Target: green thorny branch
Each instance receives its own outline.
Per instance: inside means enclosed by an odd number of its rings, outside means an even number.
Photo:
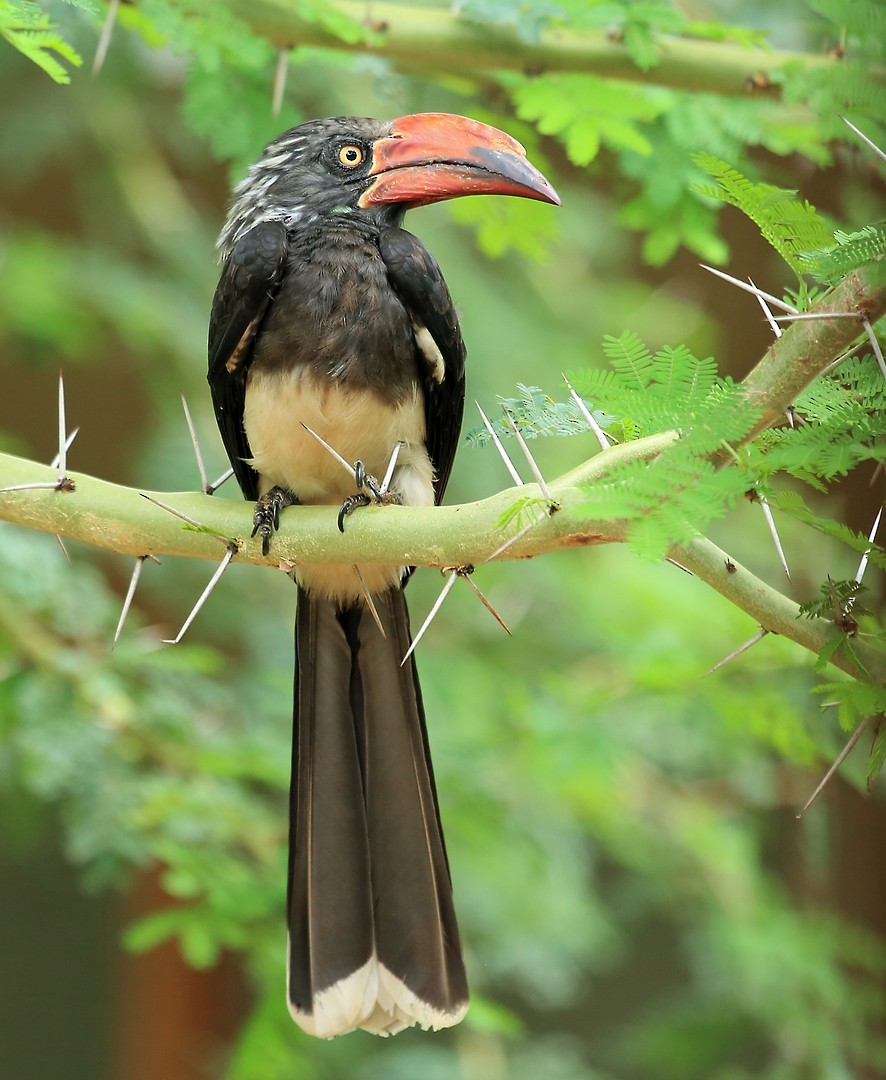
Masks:
[[[431,508],[387,507],[362,510],[349,519],[344,534],[336,529],[334,507],[298,507],[284,515],[269,558],[262,557],[259,543],[251,538],[251,509],[243,504],[194,492],[150,495],[195,522],[190,526],[134,490],[70,472],[60,485],[58,469],[0,454],[0,487],[20,487],[0,492],[0,519],[136,556],[165,554],[218,559],[226,552],[240,561],[289,568],[302,561],[376,562],[443,567],[478,565],[492,558],[527,558],[559,549],[626,541],[629,523],[616,517],[589,518],[588,493],[627,463],[654,460],[681,438],[669,430],[605,449],[542,489],[536,484],[508,489],[472,504]],[[741,442],[746,442],[779,420],[798,394],[858,340],[864,321],[870,325],[886,312],[886,275],[880,263],[854,272],[823,297],[808,315],[832,313],[834,318],[805,318],[792,324],[771,347],[741,385],[744,400],[757,419]],[[826,618],[798,619],[799,607],[700,535],[670,549],[669,555],[769,630],[781,634],[819,655],[833,636],[834,624]],[[856,677],[886,685],[886,655],[859,641],[850,650],[835,650],[831,662]],[[517,503],[544,507],[529,526],[512,511]],[[738,443],[714,458],[723,468],[732,468]]]

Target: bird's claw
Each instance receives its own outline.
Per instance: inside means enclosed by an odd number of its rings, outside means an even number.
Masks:
[[[357,460],[354,464],[354,477],[358,489],[368,489],[369,494],[362,490],[358,490],[355,494],[348,496],[342,503],[338,516],[338,525],[339,531],[344,532],[344,521],[356,508],[373,504],[380,505],[402,504],[402,498],[399,493],[383,490],[376,478],[365,471],[365,466],[361,460]]]
[[[279,518],[281,510],[298,502],[296,496],[286,489],[275,486],[270,489],[257,500],[254,510],[252,537],[260,534],[262,547],[262,554],[266,556],[269,552],[270,544],[273,533],[279,528]]]

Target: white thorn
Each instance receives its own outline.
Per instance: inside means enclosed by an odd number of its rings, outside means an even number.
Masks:
[[[14,492],[26,490],[47,489],[57,490],[59,486],[58,481],[50,482],[33,482],[7,486],[0,488],[0,493]]]
[[[120,636],[131,606],[144,564],[148,556],[138,556],[136,561],[130,581],[116,629],[114,634],[112,648],[118,641]]]
[[[281,47],[278,51],[274,77],[272,97],[272,114],[275,118],[281,111],[285,90],[288,67],[289,50]]]
[[[372,597],[366,585],[362,572],[357,564],[353,564],[353,569],[361,587],[364,599],[369,610],[383,638],[387,638],[376,606]]]
[[[481,602],[504,630],[511,636],[511,631],[506,623],[485,595],[476,584],[470,574],[466,572],[460,575],[472,589]]]
[[[801,810],[797,815],[798,820],[812,804],[849,754],[873,719],[875,714],[870,714],[863,719],[852,734],[844,747]]]
[[[761,628],[761,630],[753,637],[738,647],[708,670],[703,677],[707,677],[746,651],[765,637],[770,632]]]
[[[886,162],[886,153],[845,117],[840,117],[847,126],[865,143],[878,155]]]
[[[63,376],[60,371],[59,376],[58,405],[58,427],[59,441],[58,464],[58,480],[60,485],[66,479],[67,469],[67,452],[68,442],[66,434],[65,399]]]
[[[478,402],[474,402],[481,416],[482,420],[508,471],[512,479],[517,486],[523,486],[523,482],[494,428],[481,407]]]
[[[448,578],[438,597],[409,647],[401,662],[400,667],[404,665],[411,655],[440,608],[442,604],[455,582],[458,576],[458,569],[451,570]]]
[[[759,297],[760,295],[769,302],[782,310],[792,313],[799,313],[797,309],[776,297],[766,292],[748,284],[722,271],[703,263],[700,266],[715,275],[747,292]]]
[[[142,497],[160,508],[197,528],[202,528],[200,523],[169,505],[141,491]]]
[[[886,379],[886,363],[880,345],[869,320],[864,318],[863,324],[880,368]]]
[[[770,506],[764,496],[760,494],[757,498],[765,517],[784,571],[789,581],[791,580],[791,576],[784,552],[771,510]]]
[[[507,409],[503,406],[503,411],[536,480],[545,498],[550,504],[554,505],[555,501],[552,497],[541,472],[518,426]]]
[[[65,445],[65,450],[68,451],[80,430],[79,427],[73,430],[67,437]],[[59,454],[57,453],[53,458],[50,464],[50,468],[57,468],[59,465]]]
[[[776,316],[772,317],[778,322],[814,321],[816,320],[827,321],[838,318],[859,319],[859,315],[854,312],[819,312],[799,312]]]
[[[755,291],[756,297],[763,311],[769,325],[777,339],[781,336],[783,331],[776,321],[766,300],[757,288],[753,281],[749,276],[748,280]]]
[[[386,493],[392,479],[394,471],[403,443],[398,441],[394,446],[385,475],[380,488],[381,493]]]
[[[856,583],[860,584],[864,575],[869,560],[869,556],[872,549],[868,548],[863,554],[854,579]],[[883,509],[882,505],[878,510],[870,533],[868,539],[869,543],[873,545],[880,523]]]
[[[332,455],[334,459],[340,463],[353,480],[355,474],[355,466],[349,463],[321,436],[307,425],[302,422],[301,426],[313,437]]]
[[[208,485],[207,475],[196,431],[190,411],[184,394],[182,392],[180,396],[195,456],[201,483],[201,490],[206,492]]]
[[[532,521],[523,527],[512,537],[507,540],[483,561],[485,562],[491,562],[523,537],[547,515],[542,514],[536,521]]]
[[[562,378],[578,408],[589,427],[596,437],[601,449],[608,449],[610,445],[606,435],[586,405],[583,399],[577,393],[566,378],[565,374],[561,373]]]
[[[233,467],[229,467],[214,483],[207,485],[205,493],[211,495],[217,490],[234,475],[234,471]]]
[[[102,69],[109,47],[116,20],[120,0],[110,0],[107,14],[103,24],[92,67],[92,75],[97,76]]]
[[[206,587],[189,614],[176,637],[172,639],[164,639],[165,644],[178,644],[182,638],[214,588],[223,573],[227,568],[236,552],[235,547],[230,547],[223,558]]]
[[[70,567],[72,563],[70,556],[62,538],[60,534],[54,534],[57,542]]]

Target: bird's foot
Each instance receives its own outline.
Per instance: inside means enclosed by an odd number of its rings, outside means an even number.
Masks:
[[[365,472],[363,462],[359,460],[354,463],[354,471],[355,481],[358,489],[368,489],[368,495],[366,490],[359,490],[344,500],[338,514],[338,529],[344,533],[344,521],[356,508],[373,504],[379,505],[402,505],[402,498],[399,493],[384,489],[373,476]]]
[[[257,500],[254,510],[252,536],[260,535],[263,555],[268,554],[273,533],[279,528],[279,516],[282,509],[298,503],[296,496],[290,491],[280,487],[274,486]]]

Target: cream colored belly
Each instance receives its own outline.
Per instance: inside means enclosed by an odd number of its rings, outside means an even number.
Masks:
[[[423,403],[418,389],[401,404],[393,407],[368,390],[354,390],[326,381],[320,382],[307,370],[267,374],[253,368],[247,385],[243,423],[252,452],[251,463],[260,476],[261,493],[276,485],[293,492],[302,504],[339,504],[356,490],[355,479],[304,427],[319,433],[349,464],[361,459],[367,472],[382,481],[396,443],[402,444],[390,487],[409,505],[433,505],[433,469],[424,446],[425,430]],[[359,571],[345,564],[314,564],[296,567],[296,578],[303,586],[342,600],[356,600],[362,593],[361,576],[369,592],[381,591],[398,581],[403,568],[380,564],[361,564]]]

